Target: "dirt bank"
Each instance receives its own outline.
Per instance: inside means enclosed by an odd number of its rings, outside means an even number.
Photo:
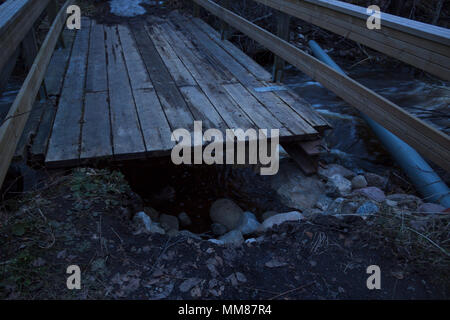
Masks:
[[[183,231],[171,237],[159,234],[136,233],[136,225],[131,218],[143,206],[138,196],[133,193],[120,173],[89,169],[81,169],[67,175],[55,175],[42,190],[2,203],[0,217],[0,274],[1,298],[12,299],[215,299],[436,299],[449,298],[449,259],[437,248],[432,249],[427,240],[406,229],[414,219],[399,219],[384,213],[369,219],[351,216],[340,219],[333,216],[316,215],[300,222],[288,222],[265,232],[259,238],[237,246],[213,244],[205,238]],[[79,265],[82,271],[82,290],[69,291],[66,286],[66,270],[69,265]],[[367,268],[370,264],[380,266],[382,274],[382,289],[370,291],[366,288]],[[427,231],[430,223],[438,231],[449,225],[448,217],[427,220],[421,224]]]

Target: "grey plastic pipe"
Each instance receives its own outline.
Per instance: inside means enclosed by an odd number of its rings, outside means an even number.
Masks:
[[[379,124],[361,112],[361,116],[377,136],[387,150],[399,165],[426,200],[439,203],[446,208],[450,208],[450,190],[448,187],[429,165],[420,155],[417,151]],[[314,54],[318,59],[341,73],[346,74],[328,55],[315,41],[311,40],[309,45]]]

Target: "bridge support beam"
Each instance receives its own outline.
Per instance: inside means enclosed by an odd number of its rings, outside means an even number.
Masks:
[[[221,20],[220,35],[221,33],[221,40],[228,40],[228,39],[230,35],[230,26],[223,20]],[[221,6],[227,9],[230,9],[230,0],[221,0]]]
[[[290,16],[283,12],[277,10],[277,28],[276,32],[277,36],[284,40],[289,41],[290,31],[289,27],[290,25]],[[276,55],[274,59],[273,72],[273,82],[282,82],[284,77],[284,71],[286,63],[283,59]]]

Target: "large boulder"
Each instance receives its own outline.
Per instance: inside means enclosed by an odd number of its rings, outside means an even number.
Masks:
[[[244,213],[242,209],[230,199],[219,199],[213,203],[210,209],[210,218],[214,223],[218,223],[224,225],[227,229],[229,231],[236,229],[239,225],[242,219]]]
[[[283,213],[279,214],[271,217],[264,221],[262,225],[262,230],[267,230],[272,228],[277,225],[279,225],[285,222],[292,221],[300,221],[304,219],[304,216],[300,213],[296,211],[291,211],[293,212]]]
[[[287,163],[280,163],[280,170],[278,174],[271,177],[270,176],[272,188],[276,190],[283,204],[289,207],[303,211],[306,209],[313,208],[317,201],[319,196],[324,193],[325,189],[324,184],[318,177],[309,177],[305,176],[295,163],[289,162]]]
[[[226,226],[223,225],[219,223],[214,223],[211,225],[211,229],[214,235],[218,236],[222,236],[223,235],[228,231]]]

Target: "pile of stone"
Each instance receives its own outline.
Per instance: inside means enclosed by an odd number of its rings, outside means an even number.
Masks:
[[[262,215],[261,221],[258,220],[254,213],[248,211],[244,211],[235,203],[229,199],[219,199],[213,203],[210,209],[210,217],[213,223],[211,229],[213,234],[219,238],[208,240],[214,243],[222,245],[227,244],[239,245],[245,242],[249,243],[259,241],[262,237],[254,238],[275,226],[288,221],[299,221],[304,218],[302,214],[296,211],[285,213],[267,212]],[[246,241],[244,237],[250,237]]]

